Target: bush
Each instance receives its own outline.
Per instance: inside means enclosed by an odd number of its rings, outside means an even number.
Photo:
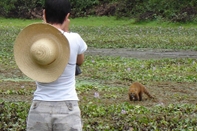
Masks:
[[[102,15],[114,15],[118,18],[125,17],[134,18],[138,21],[152,20],[157,19],[163,19],[168,21],[177,22],[187,22],[194,21],[196,20],[197,10],[197,4],[196,0],[145,0],[147,1],[139,0],[70,0],[72,9],[71,12],[71,16],[76,17],[81,17],[91,15],[101,16]],[[42,9],[44,2],[44,0],[3,0],[0,3],[0,15],[5,17],[24,18],[37,18],[42,16]]]
[[[5,0],[0,2],[0,15],[5,17],[20,18],[32,18],[36,17],[35,10],[40,9],[42,8],[43,4],[43,0]]]
[[[76,17],[83,16],[87,16],[88,14],[87,15],[88,10],[92,8],[94,6],[99,4],[99,0],[70,0],[71,4],[72,12],[71,11],[72,15],[72,16]]]
[[[177,0],[149,0],[145,1],[139,0],[131,0],[133,1],[127,0],[123,0],[122,2],[118,2],[120,3],[116,13],[117,17],[126,17],[137,18],[138,21],[150,20],[154,19],[161,18],[175,22],[186,22],[191,21],[196,17],[197,11],[197,2],[194,0],[181,0],[183,1]]]
[[[41,15],[42,11],[41,11],[44,4],[44,0],[5,0],[0,2],[0,15],[5,17],[22,18],[30,18],[41,17]],[[86,13],[88,9],[92,8],[95,5],[99,4],[99,0],[70,0],[72,8],[72,12],[73,16],[77,17],[79,16],[83,16],[87,15]]]

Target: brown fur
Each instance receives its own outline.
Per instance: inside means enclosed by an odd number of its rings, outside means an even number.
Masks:
[[[128,94],[130,101],[142,101],[142,97],[143,93],[145,94],[150,98],[154,98],[154,97],[150,95],[150,94],[144,85],[143,85],[138,82],[133,82],[135,83],[132,83],[129,89]]]

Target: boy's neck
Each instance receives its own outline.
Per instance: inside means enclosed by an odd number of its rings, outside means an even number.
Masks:
[[[51,25],[55,27],[55,28],[63,30],[65,32],[70,32],[68,30],[64,29],[65,28],[61,25],[63,24],[53,24]]]
[[[57,27],[55,28],[59,29],[63,30],[61,24],[52,24],[52,26]]]

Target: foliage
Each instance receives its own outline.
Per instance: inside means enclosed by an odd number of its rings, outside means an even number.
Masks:
[[[185,22],[194,20],[196,16],[197,12],[197,2],[194,0],[181,0],[183,1],[177,0],[149,0],[145,1],[139,0],[131,0],[133,1],[127,0],[123,0],[118,7],[117,14],[118,17],[132,17],[137,18],[138,21],[150,20],[157,19],[163,19],[178,22]]]
[[[6,131],[11,130],[21,131],[25,131],[26,123],[27,111],[28,113],[29,107],[29,103],[25,102],[9,102],[4,101],[0,102],[0,130]]]
[[[150,60],[143,60],[128,58],[117,57],[97,56],[87,56],[86,58],[86,62],[82,68],[84,76],[89,78],[102,80],[105,81],[105,80],[112,81],[144,81],[166,81],[187,82],[196,82],[197,80],[197,75],[192,73],[197,71],[197,61],[194,59],[172,59]],[[95,72],[93,73],[87,73],[89,72]]]
[[[1,11],[0,15],[4,16],[5,17],[23,18],[31,18],[32,16],[32,11],[36,8],[41,8],[43,4],[43,0],[4,0],[0,2],[0,13]]]
[[[195,112],[196,112],[195,108],[197,108],[193,105],[170,105],[167,107],[156,106],[151,108],[151,109],[141,106],[134,106],[128,103],[116,104],[118,105],[114,104],[108,106],[101,104],[102,105],[88,103],[86,106],[82,107],[83,112],[84,111],[83,115],[85,119],[84,123],[85,123],[84,127],[87,128],[84,130],[107,130],[105,131],[112,130],[122,131],[131,130],[137,131],[140,130],[179,130],[183,129],[192,131],[196,130],[196,116]],[[176,114],[175,116],[173,115]]]
[[[5,0],[0,2],[0,11],[1,11],[0,15],[4,16],[5,17],[23,18],[31,18],[33,13],[36,13],[40,11],[40,15],[41,14],[41,10],[44,5],[44,0]],[[72,15],[75,16],[86,16],[86,11],[91,8],[95,5],[99,4],[99,0],[71,0],[72,11]]]
[[[107,105],[103,104],[102,100],[98,100],[98,98],[96,98],[91,101],[84,103],[80,103],[80,107],[82,111],[82,115],[84,126],[84,130],[115,130],[119,131],[131,129],[135,131],[140,130],[180,130],[182,129],[194,131],[196,130],[196,126],[197,116],[196,117],[197,110],[197,106],[188,104],[171,104],[167,106],[162,106],[158,105],[150,108],[138,105],[133,105],[127,102],[112,104]],[[11,102],[1,101],[0,104],[0,130],[10,130],[25,131],[27,114],[30,106],[30,102]]]
[[[103,0],[71,0],[72,12],[71,10],[72,17],[80,17],[92,15],[94,16],[101,15],[112,15],[118,17],[116,18],[126,17],[131,18],[135,18],[137,22],[142,21],[157,20],[161,20],[177,22],[186,22],[195,21],[196,23],[197,8],[197,4],[196,0],[160,0],[145,0],[147,1],[139,0]],[[44,0],[5,0],[0,2],[0,15],[7,17],[24,18],[28,18],[41,17],[42,12],[41,10],[43,6]],[[36,12],[39,15],[35,15]]]
[[[99,4],[99,0],[71,0],[70,3],[71,1],[72,15],[73,16],[87,16],[87,10],[88,10],[94,6]]]

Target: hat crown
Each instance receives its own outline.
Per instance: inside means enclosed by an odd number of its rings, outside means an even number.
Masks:
[[[39,39],[33,43],[30,49],[30,52],[32,57],[35,62],[41,65],[48,65],[52,63],[56,60],[57,56],[57,48],[55,42],[54,43],[51,39],[43,38],[41,39]]]

